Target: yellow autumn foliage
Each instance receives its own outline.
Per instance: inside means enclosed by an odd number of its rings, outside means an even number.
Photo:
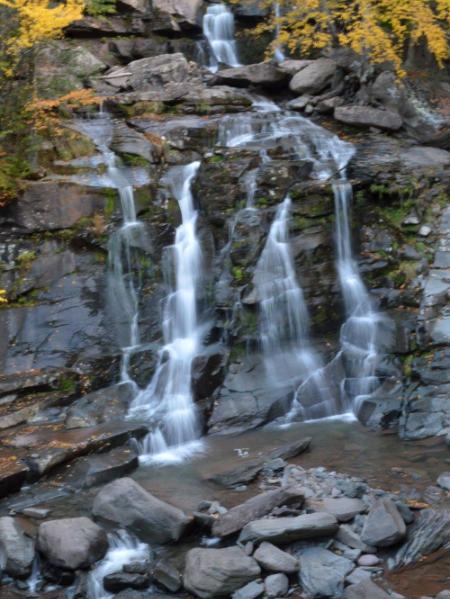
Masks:
[[[0,6],[10,10],[12,17],[18,25],[12,29],[7,39],[3,39],[2,42],[11,61],[9,68],[4,68],[5,74],[12,74],[14,63],[23,51],[31,48],[40,42],[57,37],[61,34],[64,28],[74,21],[81,18],[84,10],[84,0],[67,0],[61,3],[53,3],[48,0],[0,0]]]
[[[297,51],[305,55],[316,49],[339,45],[349,47],[359,54],[363,54],[374,63],[390,61],[394,64],[397,71],[401,75],[405,48],[409,42],[416,43],[423,40],[441,68],[449,55],[450,0],[278,0],[263,0],[264,5],[272,9],[276,3],[280,8],[280,17],[275,17],[275,10],[270,11],[273,16],[256,28],[256,34],[271,30],[277,25],[279,29],[279,34],[275,44],[282,44],[292,52]]]

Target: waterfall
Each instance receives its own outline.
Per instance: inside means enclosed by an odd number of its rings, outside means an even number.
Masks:
[[[201,341],[201,331],[197,311],[197,293],[202,264],[201,248],[196,233],[197,215],[191,190],[191,186],[200,165],[198,161],[182,167],[173,167],[165,176],[165,180],[179,204],[182,222],[176,231],[175,243],[166,249],[167,264],[166,279],[170,291],[165,302],[163,317],[163,327],[164,343],[156,371],[147,388],[141,391],[134,400],[129,413],[131,417],[142,417],[154,427],[141,444],[140,451],[143,460],[170,461],[177,460],[198,446],[199,427],[191,387],[191,372],[193,360],[198,353]]]
[[[291,200],[288,195],[279,206],[271,226],[267,240],[255,270],[254,282],[259,299],[260,313],[260,337],[264,361],[271,385],[286,385],[291,380],[299,380],[320,367],[320,362],[309,348],[309,317],[302,290],[297,281],[289,240],[289,217]]]
[[[279,19],[281,15],[279,2],[275,2],[274,7],[274,12],[276,21],[275,30],[275,39],[278,40],[280,33],[280,26]],[[284,61],[286,57],[280,45],[278,44],[275,49],[274,54],[274,59],[279,63]]]
[[[95,142],[107,170],[101,181],[104,186],[116,189],[119,197],[122,214],[122,225],[110,235],[108,246],[107,298],[111,313],[118,329],[119,344],[122,351],[122,357],[120,377],[121,382],[132,384],[136,393],[138,388],[129,373],[129,363],[131,355],[140,346],[139,323],[139,293],[142,279],[141,254],[149,249],[149,243],[143,223],[137,219],[133,188],[132,183],[125,170],[118,163],[117,155],[109,149],[113,133],[113,122],[109,115],[102,112],[96,118],[80,122],[78,127]]]
[[[337,250],[337,268],[345,306],[346,320],[341,329],[341,346],[344,357],[347,377],[344,386],[345,393],[353,399],[353,410],[358,413],[360,402],[367,396],[374,392],[379,385],[378,379],[375,375],[378,360],[377,349],[377,333],[379,317],[373,309],[372,304],[353,257],[351,245],[350,210],[352,195],[352,188],[350,183],[344,179],[333,183],[335,202],[336,242]]]
[[[151,556],[150,547],[146,544],[142,543],[134,536],[124,530],[118,530],[108,535],[109,547],[107,554],[88,575],[87,584],[87,595],[88,599],[109,599],[115,596],[104,589],[103,583],[103,579],[109,574],[122,571],[123,566],[135,562],[141,562],[148,561]]]
[[[203,18],[203,32],[209,44],[210,54],[210,71],[215,72],[218,70],[220,63],[233,67],[241,66],[238,60],[234,38],[234,16],[230,9],[224,4],[213,4],[207,8],[207,11]]]

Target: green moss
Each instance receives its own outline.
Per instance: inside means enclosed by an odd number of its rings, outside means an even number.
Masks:
[[[37,256],[35,251],[27,250],[21,253],[16,259],[16,261],[20,267],[26,267],[28,266],[35,260]]]
[[[103,191],[105,198],[104,216],[108,221],[113,214],[116,208],[117,196],[117,190],[108,188]]]
[[[234,266],[231,268],[231,272],[233,277],[238,283],[244,281],[245,279],[245,272],[243,268],[239,266]]]
[[[215,164],[223,162],[225,159],[226,158],[222,155],[216,154],[214,155],[208,159],[208,162],[211,163]]]
[[[139,155],[128,153],[121,153],[120,156],[125,165],[133,167],[139,167],[148,168],[150,164],[148,160]]]
[[[76,381],[73,377],[67,376],[62,376],[58,382],[58,390],[66,395],[71,395],[75,393],[77,386]]]

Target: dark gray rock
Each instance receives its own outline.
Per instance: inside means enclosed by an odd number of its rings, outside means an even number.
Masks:
[[[390,599],[391,596],[373,582],[369,580],[360,583],[348,586],[345,590],[345,599]]]
[[[167,560],[161,559],[152,567],[151,575],[154,580],[162,586],[171,592],[177,592],[181,586],[181,575],[177,568]]]
[[[283,573],[279,573],[270,575],[265,579],[264,584],[266,595],[268,598],[282,597],[286,596],[289,588],[289,580],[287,576]]]
[[[35,553],[33,540],[26,536],[18,521],[11,517],[5,516],[0,518],[0,551],[2,566],[6,573],[15,578],[25,578],[30,575]]]
[[[133,390],[131,385],[127,384],[117,384],[87,394],[83,396],[71,405],[68,411],[65,424],[67,429],[94,426],[105,421],[122,420],[126,412],[133,397]]]
[[[263,542],[256,551],[253,556],[254,558],[264,570],[275,572],[281,572],[290,574],[299,570],[299,562],[295,557],[288,553],[267,542]]]
[[[371,551],[373,548],[369,546],[362,541],[360,537],[350,526],[346,525],[341,525],[336,535],[336,539],[342,543],[352,548],[367,552]]]
[[[259,64],[248,65],[226,69],[218,72],[216,79],[219,83],[229,85],[235,85],[241,87],[246,87],[250,85],[260,86],[271,89],[283,86],[287,81],[288,75],[280,69],[274,64],[269,62],[257,63]]]
[[[386,547],[396,544],[404,538],[406,533],[406,527],[403,519],[393,501],[388,498],[381,498],[375,502],[370,510],[364,525],[361,535],[362,541],[367,544],[378,547]]]
[[[336,73],[338,66],[333,60],[322,58],[311,62],[294,75],[289,85],[290,89],[297,94],[310,94],[314,95],[319,93],[325,89],[330,84]]]
[[[295,517],[268,518],[253,521],[246,525],[241,532],[239,539],[240,542],[254,541],[258,542],[265,541],[271,541],[275,543],[287,543],[304,539],[317,538],[334,535],[338,529],[338,523],[336,519],[333,515],[326,513],[316,513],[314,514],[307,514]]]
[[[254,559],[246,555],[244,551],[238,547],[230,547],[223,549],[208,549],[194,548],[187,553],[184,577],[184,584],[185,588],[203,599],[230,595],[260,575],[260,568]]]
[[[294,503],[298,506],[301,506],[303,499],[302,489],[295,488],[279,489],[260,494],[232,508],[215,520],[212,527],[212,535],[223,537],[239,531],[247,524],[253,520],[260,518],[271,512],[276,507],[283,504],[290,504]]]
[[[169,18],[167,27],[169,31],[174,31],[176,32],[193,29],[200,29],[201,21],[201,12],[203,4],[203,0],[152,0],[152,6],[163,15],[168,15]]]
[[[47,521],[41,524],[38,531],[37,546],[39,550],[51,564],[59,568],[74,570],[88,567],[103,557],[109,547],[106,532],[88,518],[82,517]]]
[[[391,110],[382,110],[366,106],[350,105],[352,106],[339,106],[334,109],[334,118],[337,120],[347,124],[368,127],[376,127],[387,130],[397,130],[401,128],[403,123],[401,116],[398,113]]]
[[[300,568],[299,579],[304,591],[310,599],[326,597],[342,597],[344,588],[344,582],[345,578],[355,567],[353,562],[347,559],[320,547],[311,547],[301,552],[299,559],[300,563]]]
[[[184,512],[158,499],[146,491],[137,483],[133,479],[125,477],[117,480],[105,486],[97,495],[94,500],[92,511],[95,516],[129,529],[139,537],[149,542],[164,543],[176,541],[182,536],[191,520]]]
[[[136,590],[147,588],[149,584],[149,578],[148,574],[133,573],[125,572],[116,572],[107,575],[103,579],[103,585],[106,591],[113,593],[117,593],[125,589],[138,589]]]

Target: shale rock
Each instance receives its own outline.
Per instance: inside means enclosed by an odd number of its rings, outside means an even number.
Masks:
[[[363,542],[369,545],[379,547],[386,547],[396,544],[404,538],[406,533],[406,527],[403,519],[394,503],[388,498],[383,498],[376,501],[370,510],[365,523],[361,534],[361,538]]]
[[[226,69],[221,71],[217,74],[216,79],[219,83],[227,85],[234,85],[240,87],[246,87],[252,84],[253,85],[269,88],[276,88],[282,86],[286,81],[289,76],[275,65],[269,62],[261,63]]]
[[[170,29],[174,31],[180,31],[193,28],[194,27],[200,28],[201,14],[201,9],[203,4],[203,0],[152,0],[153,8],[163,13],[167,13],[171,18],[170,22],[171,26]]]
[[[255,496],[243,503],[232,508],[222,515],[213,523],[212,530],[212,535],[223,537],[237,532],[250,522],[268,514],[273,509],[278,506],[285,503],[291,504],[295,502],[298,507],[302,504],[303,500],[302,488],[289,488],[270,491]]]
[[[230,595],[260,575],[260,568],[254,559],[246,555],[244,551],[238,547],[230,547],[223,549],[210,549],[194,548],[187,553],[184,577],[184,586],[190,591],[203,599]]]
[[[289,85],[290,89],[297,94],[310,94],[314,95],[319,93],[325,89],[331,82],[337,71],[337,64],[332,60],[323,58],[311,62],[294,75]]]
[[[334,109],[334,117],[335,119],[344,123],[358,126],[375,127],[382,129],[395,131],[401,128],[403,122],[401,117],[398,113],[391,110],[383,110],[366,106],[361,106],[354,105],[350,106],[339,106]]]
[[[366,506],[360,499],[352,498],[327,498],[323,499],[311,499],[306,502],[307,508],[317,512],[327,512],[336,516],[339,522],[346,522],[353,519],[358,513],[362,513],[366,510]]]
[[[354,563],[346,558],[337,555],[321,547],[311,547],[301,552],[299,559],[300,563],[300,570],[299,579],[303,589],[310,599],[326,597],[341,597],[343,593],[345,577],[354,569]]]
[[[191,519],[180,510],[158,499],[146,491],[137,483],[133,479],[124,477],[105,486],[94,499],[92,512],[95,516],[129,529],[139,537],[149,542],[162,543],[169,543],[180,539]]]
[[[254,558],[264,570],[275,572],[293,573],[299,570],[299,563],[297,559],[288,553],[279,549],[275,546],[267,542],[263,542],[256,551],[253,556]]]
[[[244,527],[239,538],[240,542],[244,543],[248,541],[258,542],[265,541],[271,541],[274,543],[287,543],[299,540],[306,539],[317,538],[334,535],[338,529],[338,524],[336,519],[333,515],[326,513],[316,513],[312,514],[307,514],[295,517],[268,518],[253,521]]]
[[[33,540],[26,536],[18,521],[11,517],[0,517],[0,555],[2,559],[2,566],[7,574],[15,578],[25,578],[30,575],[35,552]]]
[[[39,550],[51,564],[59,568],[74,570],[81,568],[86,568],[103,557],[109,547],[106,532],[88,518],[84,517],[74,518],[52,520],[42,523],[39,527],[37,545]]]

